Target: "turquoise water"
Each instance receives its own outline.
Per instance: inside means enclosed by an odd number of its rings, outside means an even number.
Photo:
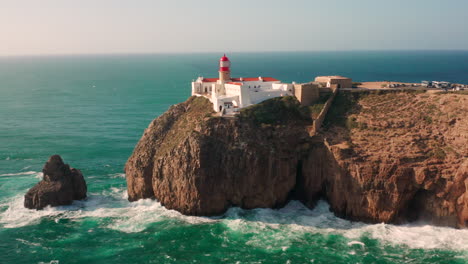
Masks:
[[[143,131],[151,120],[162,113],[172,104],[184,101],[190,95],[190,82],[198,76],[216,77],[218,54],[169,54],[163,55],[75,56],[51,57],[0,57],[0,263],[331,263],[468,263],[468,231],[419,225],[396,226],[381,224],[369,225],[342,220],[333,216],[325,202],[321,202],[313,211],[294,201],[281,210],[259,209],[250,211],[232,207],[224,216],[212,218],[188,217],[161,207],[157,201],[146,200],[130,203],[126,201],[126,188],[123,167]],[[311,80],[317,75],[343,74],[359,81],[385,80],[418,81],[425,79],[468,83],[468,52],[314,52],[308,53],[243,53],[230,55],[234,75],[242,77],[257,76],[271,76],[289,82],[302,82]],[[40,179],[42,166],[49,156],[56,153],[60,154],[67,163],[82,170],[88,184],[88,199],[68,206],[37,211],[23,209],[23,194]]]

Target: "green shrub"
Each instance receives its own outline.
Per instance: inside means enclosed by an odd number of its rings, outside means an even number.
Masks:
[[[313,118],[317,118],[324,107],[325,104],[315,104],[313,105],[308,107],[309,110]]]
[[[352,113],[360,111],[358,104],[359,100],[368,96],[369,92],[353,92],[352,93],[338,92],[325,118],[324,126],[339,125],[337,126],[347,127],[347,116]]]
[[[310,116],[310,110],[306,107],[302,107],[297,99],[293,96],[287,96],[283,97],[278,97],[270,99],[260,103],[241,109],[239,117],[244,120],[250,120],[260,124],[267,124],[284,123],[290,120],[294,120],[311,121]]]

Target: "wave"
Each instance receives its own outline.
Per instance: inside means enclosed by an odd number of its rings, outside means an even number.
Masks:
[[[311,211],[301,203],[296,201],[292,201],[285,207],[279,210],[265,209],[255,209],[250,212],[236,208],[230,209],[227,214],[231,218],[235,219],[225,223],[232,230],[243,232],[252,232],[257,233],[256,229],[261,230],[267,228],[279,230],[286,228],[289,236],[300,235],[304,233],[308,233],[328,235],[338,234],[343,236],[350,240],[348,246],[358,245],[365,248],[365,244],[360,239],[365,236],[394,245],[404,245],[410,248],[435,249],[446,249],[468,251],[468,230],[462,230],[446,227],[439,227],[428,225],[421,225],[411,224],[398,226],[384,223],[376,224],[367,224],[359,222],[353,222],[336,217],[329,209],[329,205],[324,201],[319,201],[316,207]],[[262,243],[266,238],[258,231],[257,242]]]
[[[123,178],[127,177],[125,175],[125,173],[115,173],[113,174],[109,174],[110,178]]]
[[[14,228],[36,224],[44,218],[51,218],[58,222],[62,219],[105,218],[110,221],[104,221],[106,228],[128,233],[132,233],[144,231],[153,223],[167,220],[175,220],[194,225],[201,224],[220,224],[226,228],[226,232],[232,235],[254,234],[247,243],[250,246],[283,250],[289,248],[293,242],[306,234],[341,235],[347,239],[347,245],[354,250],[364,249],[366,245],[363,236],[378,240],[391,245],[405,246],[409,248],[432,249],[448,249],[458,251],[468,251],[468,230],[459,230],[451,228],[426,225],[407,225],[399,226],[387,224],[367,224],[349,221],[336,217],[329,209],[329,205],[323,201],[319,201],[317,205],[312,211],[299,202],[293,201],[280,210],[264,209],[245,210],[238,208],[231,208],[224,215],[217,217],[205,217],[185,216],[176,211],[166,209],[157,201],[146,199],[131,203],[127,201],[127,191],[123,188],[112,188],[99,193],[91,193],[85,201],[75,201],[72,205],[52,208],[48,207],[43,210],[29,210],[23,207],[24,197],[17,196],[0,206],[7,209],[0,213],[0,225],[5,228]]]
[[[0,174],[0,177],[6,177],[19,176],[23,176],[36,175],[36,178],[42,178],[43,175],[42,172],[30,171],[26,171],[22,172],[12,173]]]
[[[153,223],[165,219],[170,219],[179,218],[194,224],[213,220],[207,218],[199,217],[184,216],[178,212],[173,210],[168,210],[162,206],[159,202],[149,199],[140,200],[132,203],[127,200],[128,197],[126,189],[116,188],[114,187],[99,194],[95,194],[91,193],[87,199],[83,201],[75,201],[71,206],[47,207],[42,210],[31,210],[24,208],[24,198],[21,194],[0,205],[0,208],[7,208],[5,211],[0,213],[0,224],[5,228],[16,228],[28,225],[36,224],[44,217],[54,218],[57,223],[61,219],[78,219],[87,217],[102,218],[112,218],[113,220],[107,227],[113,229],[130,233],[143,231],[148,226]]]

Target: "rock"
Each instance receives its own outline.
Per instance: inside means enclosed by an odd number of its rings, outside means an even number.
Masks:
[[[173,106],[149,125],[126,164],[125,169],[130,202],[147,198],[158,199],[165,207],[190,215],[220,215],[233,205],[248,209],[261,207],[268,208],[279,208],[292,199],[298,199],[311,208],[315,205],[318,199],[326,199],[335,215],[348,219],[374,223],[382,222],[399,224],[414,221],[424,221],[432,224],[457,227],[466,227],[468,218],[468,180],[466,118],[458,122],[448,130],[439,130],[449,121],[442,118],[451,114],[466,112],[461,104],[451,107],[450,113],[435,115],[431,119],[417,111],[410,111],[417,101],[432,104],[435,100],[419,95],[395,94],[370,96],[360,99],[358,93],[351,93],[355,100],[350,103],[343,98],[337,97],[339,106],[332,106],[325,122],[329,126],[321,134],[310,137],[306,129],[312,124],[296,101],[288,97],[272,99],[242,110],[239,116],[224,118],[213,116],[211,103],[204,97],[191,97],[186,102]],[[362,122],[378,125],[348,128],[345,124],[350,112]],[[349,109],[353,104],[366,105],[365,110]],[[413,122],[414,126],[390,125],[396,122],[405,123]],[[392,113],[391,117],[386,117],[376,113]],[[433,138],[441,132],[443,137]],[[455,139],[447,143],[450,137]]]
[[[370,123],[398,120],[402,122],[413,122],[416,126],[391,126],[384,129],[374,129],[344,128],[335,121],[324,134],[330,141],[330,151],[339,168],[326,176],[328,182],[325,196],[336,215],[349,219],[370,222],[403,223],[417,221],[443,226],[468,227],[468,188],[465,183],[468,176],[468,139],[468,119],[454,123],[447,116],[460,116],[468,111],[468,105],[461,100],[453,100],[456,95],[446,94],[434,95],[401,93],[377,95],[369,94],[359,98],[346,98],[351,95],[344,93],[336,97],[344,104],[351,99],[358,101],[357,105],[367,111],[360,111],[357,106],[345,112],[338,113],[337,116],[346,116],[350,113]],[[339,155],[336,150],[344,141],[353,142],[354,157]],[[440,96],[450,102],[443,107],[435,105]],[[435,114],[414,108],[419,107],[434,109]],[[376,116],[376,113],[387,113],[383,116]],[[354,97],[360,96],[354,93]]]
[[[79,170],[69,167],[69,165],[64,163],[62,159],[59,155],[52,155],[43,167],[43,180],[42,180],[28,191],[25,196],[24,207],[31,209],[42,209],[48,205],[52,206],[69,205],[75,200],[81,200],[86,198],[87,187],[83,175]]]
[[[204,97],[192,97],[184,103],[173,106],[164,114],[152,122],[140,140],[125,167],[129,197],[130,201],[146,198],[156,198],[167,208],[177,210],[185,214],[196,215],[214,215],[221,214],[231,206],[239,206],[243,208],[256,208],[261,207],[274,208],[283,206],[289,199],[296,183],[296,176],[300,160],[301,147],[310,141],[306,126],[312,121],[298,112],[299,103],[294,99],[289,101],[274,100],[261,106],[266,109],[273,108],[277,109],[275,120],[271,120],[271,114],[267,113],[249,116],[253,112],[247,111],[239,118],[230,118],[210,117],[213,105]]]

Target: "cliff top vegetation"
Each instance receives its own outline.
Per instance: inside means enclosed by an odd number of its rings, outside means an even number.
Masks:
[[[253,105],[242,109],[239,116],[241,120],[251,120],[259,124],[282,124],[292,120],[302,121],[311,123],[311,117],[310,108],[301,106],[298,100],[293,96],[286,96],[284,97],[278,97],[267,100],[258,104]]]

